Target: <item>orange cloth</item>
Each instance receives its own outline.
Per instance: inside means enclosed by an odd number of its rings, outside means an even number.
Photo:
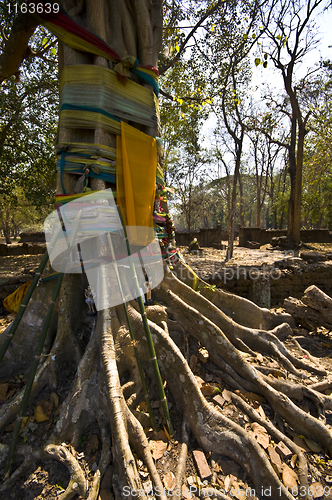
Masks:
[[[153,226],[153,221],[152,217],[154,205],[156,181],[157,155],[157,147],[155,138],[148,135],[125,123],[121,122],[121,136],[117,136],[117,202],[120,207],[124,223],[126,227],[139,227],[143,226],[152,230],[140,231],[127,230],[130,243],[134,244],[145,245],[149,243],[147,236],[152,234]]]

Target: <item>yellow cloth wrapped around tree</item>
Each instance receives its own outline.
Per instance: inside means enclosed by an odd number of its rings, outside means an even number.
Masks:
[[[19,310],[21,304],[30,286],[31,282],[31,281],[28,282],[23,284],[16,290],[10,295],[5,298],[3,302],[3,304],[8,311],[12,313],[17,314]]]
[[[155,197],[157,158],[157,147],[155,138],[148,135],[125,123],[121,122],[121,136],[117,136],[117,202],[120,207],[124,223],[127,228],[129,243],[146,246],[153,238],[153,221],[152,217]],[[135,231],[134,227],[141,227],[150,228],[145,231],[141,230]]]

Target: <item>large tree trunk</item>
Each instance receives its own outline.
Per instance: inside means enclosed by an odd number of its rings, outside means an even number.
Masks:
[[[236,205],[237,193],[237,185],[239,180],[240,172],[240,166],[242,150],[243,135],[241,141],[240,139],[239,144],[236,144],[237,151],[236,154],[236,159],[232,185],[231,198],[229,217],[229,224],[228,222],[229,229],[228,244],[226,254],[226,261],[230,260],[233,255],[234,242],[235,224]]]

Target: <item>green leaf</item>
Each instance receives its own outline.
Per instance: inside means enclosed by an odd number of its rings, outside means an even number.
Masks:
[[[47,44],[48,40],[49,39],[45,38],[42,40],[42,45],[45,46]]]
[[[266,68],[267,68],[268,63],[266,62],[268,61],[264,61],[263,63],[263,67]]]
[[[268,55],[266,52],[264,55],[264,59],[267,60],[268,59]]]
[[[259,58],[255,58],[254,62],[256,67],[261,64],[261,59]]]
[[[51,48],[51,53],[54,55],[56,55],[57,52],[55,48]]]

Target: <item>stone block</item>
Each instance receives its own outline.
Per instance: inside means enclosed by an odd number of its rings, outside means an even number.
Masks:
[[[202,451],[196,450],[193,453],[194,459],[200,476],[202,481],[206,479],[209,479],[212,475],[212,473],[206,459],[205,455]]]

